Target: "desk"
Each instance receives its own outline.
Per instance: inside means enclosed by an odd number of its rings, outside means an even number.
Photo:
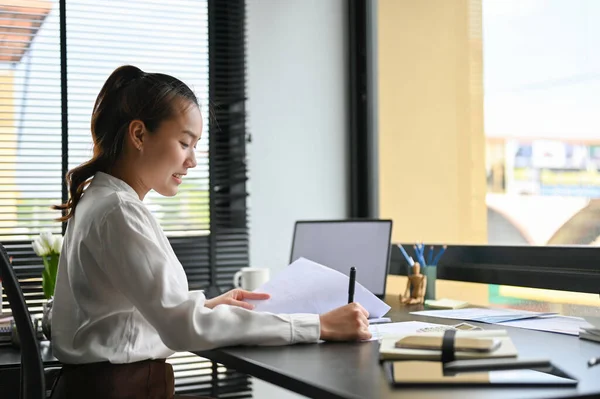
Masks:
[[[13,369],[20,369],[21,359],[21,355],[20,350],[8,345],[0,348],[0,370]],[[49,341],[42,341],[40,344],[40,350],[43,363],[45,367],[59,366],[60,362],[53,356]]]
[[[199,355],[297,393],[314,398],[362,399],[367,398],[406,398],[429,399],[456,398],[465,399],[496,398],[500,399],[519,398],[583,398],[600,397],[600,367],[588,369],[587,360],[593,355],[600,355],[600,345],[571,336],[477,323],[473,323],[489,328],[506,328],[518,349],[520,356],[527,357],[548,358],[580,380],[577,388],[428,388],[391,388],[378,361],[379,344],[375,342],[357,343],[329,343],[275,347],[235,347],[196,353]],[[389,315],[393,321],[417,320],[442,324],[453,324],[452,320],[409,315],[414,308],[393,310]]]

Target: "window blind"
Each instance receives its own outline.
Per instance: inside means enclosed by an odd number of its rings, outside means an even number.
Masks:
[[[168,199],[151,191],[144,201],[160,222],[186,272],[191,289],[204,289],[212,296],[232,288],[233,273],[248,264],[248,241],[246,199],[245,106],[245,5],[243,0],[223,2],[211,0],[141,0],[92,2],[87,0],[0,0],[0,163],[0,241],[6,246],[32,312],[40,313],[44,301],[41,291],[41,261],[31,249],[31,239],[42,231],[62,232],[61,225],[53,220],[61,215],[49,207],[65,200],[64,172],[88,159],[92,150],[90,119],[94,101],[107,76],[119,65],[133,64],[146,71],[172,74],[190,85],[199,99],[204,122],[203,136],[197,147],[197,167],[188,172],[177,196]],[[224,397],[251,397],[251,386],[247,376],[187,353],[179,353],[168,360],[174,365],[177,392]]]
[[[87,0],[67,0],[66,7],[67,43],[68,152],[69,169],[91,158],[90,120],[94,102],[105,80],[116,67],[126,64],[135,65],[147,72],[159,72],[173,75],[188,84],[195,92],[201,105],[201,114],[208,115],[208,31],[207,4],[205,0],[172,0],[168,2],[153,0],[106,0],[99,2],[91,2]],[[197,167],[189,170],[176,197],[163,197],[151,190],[145,201],[169,236],[190,236],[207,235],[209,231],[208,168],[208,141],[210,122],[205,118],[203,136],[197,147]]]
[[[209,20],[209,94],[215,131],[209,142],[209,151],[211,155],[210,172],[209,176],[211,228],[210,243],[210,267],[211,285],[207,290],[208,296],[230,287],[235,272],[248,264],[247,191],[246,183],[247,177],[245,110],[246,93],[245,36],[245,0],[233,0],[225,2],[217,0],[208,0]]]

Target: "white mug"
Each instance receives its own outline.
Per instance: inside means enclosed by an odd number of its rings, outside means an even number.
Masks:
[[[236,288],[241,288],[245,290],[252,291],[258,288],[269,280],[269,269],[265,268],[246,267],[235,273],[233,280],[233,283]]]

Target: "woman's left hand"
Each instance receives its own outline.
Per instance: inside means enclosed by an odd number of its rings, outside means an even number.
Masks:
[[[265,300],[270,298],[270,295],[266,293],[257,293],[237,288],[232,290],[217,297],[210,299],[205,302],[205,306],[212,309],[218,305],[224,304],[234,306],[236,306],[251,310],[255,307],[251,304],[244,301],[245,299],[260,300]]]

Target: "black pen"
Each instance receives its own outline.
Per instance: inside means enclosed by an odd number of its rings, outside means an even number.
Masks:
[[[355,283],[356,279],[356,268],[351,266],[350,271],[349,285],[348,292],[348,303],[350,303],[354,302]]]
[[[593,357],[595,358],[591,358],[588,362],[588,367],[592,367],[598,364],[600,364],[600,357]]]

